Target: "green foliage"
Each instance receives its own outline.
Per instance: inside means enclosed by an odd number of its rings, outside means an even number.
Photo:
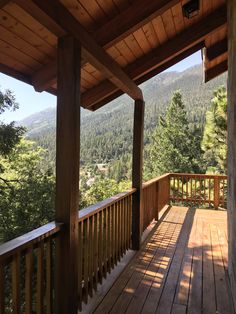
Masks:
[[[32,142],[22,139],[25,130],[23,127],[17,126],[12,122],[8,124],[0,122],[0,242],[9,240],[24,233],[40,226],[46,223],[53,218],[54,200],[54,193],[55,179],[50,172],[41,170],[43,165],[45,152],[42,148],[38,147]],[[14,95],[9,89],[4,92],[0,91],[0,115],[7,110],[15,110],[19,107]]]
[[[114,180],[106,178],[102,179],[100,178],[95,181],[95,183],[90,187],[84,187],[81,192],[82,192],[82,204],[86,207],[90,205],[95,204],[98,202],[115,195],[121,192],[123,192],[130,188],[131,188],[131,183],[128,181],[122,181],[118,183]]]
[[[14,146],[19,142],[21,137],[25,131],[25,129],[21,127],[16,127],[14,123],[6,124],[2,122],[0,122],[0,155],[5,155],[5,156],[10,153]],[[4,113],[7,110],[16,110],[18,107],[18,103],[16,102],[14,94],[9,90],[7,90],[4,92],[0,91],[0,114]]]
[[[44,152],[42,148],[35,148],[33,142],[22,139],[20,143],[16,145],[10,154],[6,157],[1,157],[0,162],[2,169],[0,180],[0,189],[1,193],[0,202],[0,229],[1,241],[6,241],[38,227],[53,219],[54,207],[54,194],[55,180],[53,176],[50,172],[45,172],[41,170],[41,163],[44,157]]]
[[[175,92],[167,109],[166,114],[160,117],[158,126],[157,127],[151,136],[151,143],[149,147],[149,151],[146,157],[146,177],[153,177],[168,172],[185,172],[189,173],[194,172],[202,172],[201,166],[201,151],[200,142],[201,138],[199,129],[195,127],[192,131],[189,126],[189,123],[187,119],[187,115],[181,93],[179,91]]]
[[[216,90],[214,92],[214,96],[211,102],[211,106],[210,110],[206,114],[206,122],[205,126],[203,139],[202,143],[202,147],[204,151],[204,157],[208,167],[214,172],[226,173],[227,159],[227,95],[225,87],[221,86]]]

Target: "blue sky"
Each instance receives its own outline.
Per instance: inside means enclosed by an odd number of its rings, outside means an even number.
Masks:
[[[8,112],[2,115],[0,118],[7,122],[14,121],[18,121],[32,114],[43,110],[50,107],[54,107],[56,104],[56,97],[45,92],[41,93],[38,93],[34,91],[33,87],[0,73],[0,86],[1,90],[9,89],[13,91],[16,97],[16,99],[20,106],[18,110],[14,112]],[[185,59],[168,69],[167,71],[183,71],[188,68],[194,65],[201,63],[201,53],[200,51]]]

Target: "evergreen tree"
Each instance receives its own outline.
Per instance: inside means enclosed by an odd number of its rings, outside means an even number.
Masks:
[[[148,153],[146,157],[147,159],[145,172],[147,177],[153,177],[168,172],[185,172],[189,173],[194,172],[202,172],[201,165],[201,145],[200,147],[201,138],[200,131],[195,127],[190,129],[185,108],[180,91],[176,91],[173,96],[170,104],[165,115],[160,117],[158,125],[151,137],[151,144],[150,142]]]
[[[204,157],[208,168],[214,172],[226,173],[227,151],[227,95],[225,87],[221,86],[216,90],[214,92],[214,96],[211,102],[211,108],[206,114],[206,121],[203,138],[202,145],[204,152]]]
[[[21,137],[25,131],[26,130],[22,127],[17,127],[14,122],[7,124],[0,121],[0,156],[3,155],[5,156],[10,153],[14,146],[18,143],[19,143]],[[6,110],[10,110],[14,111],[14,110],[18,109],[18,104],[16,101],[14,94],[9,90],[7,90],[4,92],[0,90],[0,114],[3,114]]]

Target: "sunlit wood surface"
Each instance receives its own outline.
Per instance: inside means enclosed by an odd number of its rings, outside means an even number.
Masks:
[[[159,224],[144,245],[142,249],[129,264],[94,311],[96,313],[159,313],[165,314],[170,313],[234,313],[232,306],[227,273],[227,215],[225,211],[198,209],[190,209],[186,207],[172,207]]]

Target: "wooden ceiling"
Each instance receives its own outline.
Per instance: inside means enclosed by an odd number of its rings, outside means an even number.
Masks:
[[[82,43],[81,95],[82,106],[91,110],[95,110],[125,92],[135,99],[142,98],[142,93],[137,85],[157,74],[200,49],[204,48],[204,57],[205,81],[208,81],[227,70],[227,19],[226,0],[200,0],[200,10],[198,15],[191,19],[183,18],[182,5],[189,1],[169,0],[43,0],[18,0],[12,1],[0,0],[0,71],[34,86],[35,90],[57,93],[57,38],[69,34],[76,36]]]

